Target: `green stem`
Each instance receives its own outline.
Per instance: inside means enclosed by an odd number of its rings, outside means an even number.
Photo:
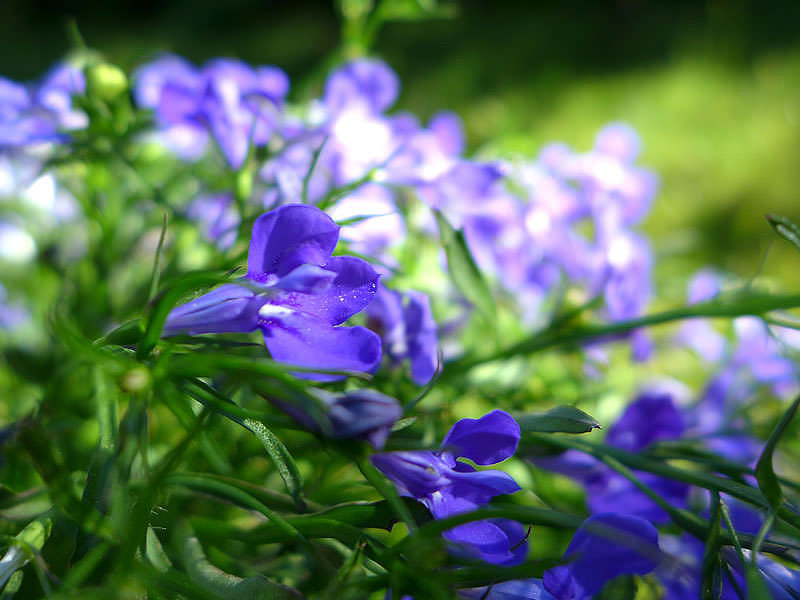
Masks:
[[[624,321],[602,324],[584,325],[568,331],[553,331],[548,329],[499,351],[483,357],[467,356],[446,366],[444,375],[451,376],[464,372],[481,364],[528,354],[559,346],[580,344],[608,336],[627,333],[639,328],[694,318],[731,318],[750,315],[761,315],[773,311],[800,307],[800,295],[777,295],[755,292],[746,292],[705,302],[698,303]]]
[[[409,532],[414,532],[417,528],[416,522],[405,504],[399,496],[396,490],[380,472],[374,467],[366,456],[362,456],[357,459],[357,466],[367,481],[387,500],[401,520],[407,525]]]

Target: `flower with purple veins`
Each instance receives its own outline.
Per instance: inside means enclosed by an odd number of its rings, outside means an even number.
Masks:
[[[379,285],[375,298],[366,309],[369,327],[381,335],[384,351],[393,363],[400,363],[407,359],[410,364],[411,378],[418,385],[423,385],[429,382],[436,372],[438,361],[438,348],[437,327],[432,314],[428,297],[419,291],[408,290],[402,294]]]
[[[306,205],[285,205],[262,215],[255,222],[249,251],[247,275],[237,283],[225,284],[173,310],[166,320],[163,335],[261,331],[268,349],[275,360],[309,368],[371,371],[379,364],[381,353],[380,337],[364,327],[342,327],[342,323],[369,304],[376,292],[378,275],[365,260],[348,256],[330,256],[339,238],[339,228],[322,210]],[[317,380],[336,379],[331,375],[312,375]]]
[[[482,466],[495,464],[509,458],[516,450],[520,437],[520,428],[514,419],[504,411],[495,410],[478,419],[461,419],[450,429],[438,451],[410,451],[374,454],[372,463],[395,483],[401,494],[416,498],[428,508],[437,520],[472,511],[488,504],[492,497],[517,491],[521,488],[507,473],[497,470],[479,471],[458,458],[464,458]],[[527,553],[526,534],[521,524],[505,519],[487,519],[457,526],[445,532],[444,537],[455,545],[455,551],[499,565],[514,565],[523,562]]]

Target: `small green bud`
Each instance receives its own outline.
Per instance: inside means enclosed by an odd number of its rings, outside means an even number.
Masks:
[[[125,391],[131,393],[136,393],[141,392],[148,388],[151,382],[150,374],[147,369],[140,367],[134,367],[123,375],[120,384]]]
[[[236,197],[245,200],[251,197],[253,186],[253,173],[251,169],[246,167],[236,174]]]
[[[113,100],[128,89],[128,84],[127,78],[124,72],[119,68],[114,65],[107,63],[97,63],[88,67],[86,72],[87,88],[89,94],[102,100],[109,101]]]

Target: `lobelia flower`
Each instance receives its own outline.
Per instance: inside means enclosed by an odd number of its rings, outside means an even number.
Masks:
[[[703,578],[702,569],[704,542],[685,533],[679,536],[663,536],[662,545],[670,560],[665,562],[656,569],[655,574],[666,590],[665,598],[669,600],[694,600],[701,596]],[[756,560],[757,569],[767,588],[772,599],[779,600],[797,600],[800,587],[800,571],[790,569],[760,553]],[[735,550],[729,547],[723,547],[719,556],[720,579],[714,583],[714,597],[723,600],[739,600],[743,597],[735,590],[747,590],[745,570]],[[752,555],[750,549],[743,549],[745,560],[749,563]]]
[[[649,521],[638,517],[613,513],[592,515],[579,527],[564,554],[564,558],[569,563],[548,570],[544,573],[543,586],[558,600],[588,600],[603,588],[606,583],[615,577],[626,574],[644,575],[654,570],[659,564],[661,555],[658,544],[658,532]]]
[[[654,570],[660,562],[661,554],[658,544],[658,531],[647,521],[637,517],[612,513],[592,515],[584,521],[576,531],[564,554],[565,564],[545,571],[543,578],[503,582],[492,586],[459,591],[460,597],[470,600],[588,600],[608,582],[619,576],[633,574],[644,575]]]
[[[197,222],[205,238],[209,241],[216,244],[223,251],[231,247],[235,242],[240,219],[239,214],[234,204],[234,200],[231,194],[222,193],[220,194],[210,194],[198,196],[189,205],[186,210],[186,216],[190,219]]]
[[[498,470],[479,471],[457,458],[463,457],[483,466],[497,463],[511,457],[516,450],[520,436],[520,427],[511,416],[500,410],[494,410],[478,419],[461,419],[449,430],[439,451],[410,451],[374,454],[371,458],[374,465],[393,481],[401,494],[413,497],[422,502],[437,520],[471,511],[486,505],[493,497],[518,491],[521,487],[507,474]],[[514,565],[523,562],[527,553],[524,528],[519,523],[505,519],[488,519],[456,526],[442,535],[453,544],[455,552],[499,565]]]
[[[438,360],[438,345],[436,324],[433,317],[428,298],[425,294],[412,290],[408,290],[402,294],[379,285],[375,298],[367,307],[368,326],[382,337],[384,351],[393,363],[399,363],[409,359],[412,380],[418,385],[423,385],[429,382],[436,372]]]
[[[163,335],[262,331],[267,348],[275,360],[311,368],[370,371],[377,367],[381,354],[381,339],[373,332],[363,327],[338,326],[369,304],[376,292],[378,275],[366,261],[350,256],[330,256],[338,240],[339,228],[325,213],[314,207],[302,205],[285,205],[262,215],[255,221],[249,250],[247,275],[238,283],[225,284],[173,310],[166,320]],[[336,379],[330,375],[312,375],[317,380]]]
[[[574,478],[585,486],[588,507],[592,513],[618,512],[647,519],[655,523],[665,523],[670,519],[663,510],[625,478],[594,458],[578,451],[570,450],[557,457],[536,460],[536,464]],[[607,444],[633,452],[640,452],[658,440],[680,439],[686,429],[684,416],[675,403],[672,392],[667,389],[654,389],[640,393],[609,430],[606,440]],[[636,473],[639,478],[675,506],[686,507],[690,487],[686,484],[648,473]]]
[[[19,149],[38,144],[64,141],[67,137],[65,132],[86,127],[87,123],[86,114],[72,107],[72,95],[82,93],[85,89],[85,80],[81,70],[69,64],[61,63],[52,68],[39,83],[27,87],[0,76],[0,149],[4,148]]]
[[[168,55],[138,69],[134,76],[134,97],[140,106],[155,110],[157,120],[164,131],[166,143],[186,159],[198,158],[203,152],[209,133],[218,144],[228,164],[236,170],[243,165],[252,143],[259,147],[268,143],[282,121],[282,107],[289,88],[288,78],[282,70],[271,66],[251,67],[243,62],[231,59],[217,59],[210,61],[199,70],[181,58]]]
[[[287,402],[272,400],[272,402],[309,430],[316,431],[335,439],[346,439],[350,438],[361,439],[368,442],[376,449],[382,449],[395,422],[402,417],[403,411],[397,400],[374,390],[365,389],[353,390],[338,395],[319,389],[309,390],[318,399],[325,409],[328,422],[323,426],[315,421],[308,413],[298,406]]]

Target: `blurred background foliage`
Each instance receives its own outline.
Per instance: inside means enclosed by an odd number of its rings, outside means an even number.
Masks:
[[[644,150],[641,162],[659,172],[663,187],[645,227],[659,255],[657,290],[664,305],[682,302],[687,273],[709,263],[748,279],[759,273],[785,290],[800,283],[795,250],[775,237],[762,215],[772,211],[800,221],[796,197],[800,154],[800,3],[793,1],[708,0],[701,2],[571,0],[557,3],[522,1],[482,2],[468,0],[440,5],[437,17],[422,21],[398,19],[385,24],[375,37],[372,52],[386,59],[398,72],[404,87],[399,106],[425,118],[442,109],[456,110],[465,120],[470,146],[481,155],[532,156],[548,141],[561,140],[580,150],[588,149],[597,130],[606,122],[625,119],[642,134]],[[216,56],[234,56],[255,64],[276,64],[292,77],[295,98],[307,97],[318,89],[332,60],[342,52],[342,10],[357,10],[363,0],[270,2],[262,0],[85,1],[68,8],[56,0],[5,0],[0,3],[0,73],[21,80],[38,77],[70,48],[67,23],[73,17],[88,44],[127,69],[163,51],[175,52],[199,63]]]

